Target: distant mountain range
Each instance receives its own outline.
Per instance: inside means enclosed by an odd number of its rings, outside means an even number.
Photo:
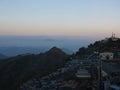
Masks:
[[[46,47],[0,47],[0,53],[4,54],[5,55],[11,57],[9,56],[14,56],[22,54],[29,53],[37,54],[42,53],[50,49]],[[73,52],[74,51],[69,51],[71,50],[65,48],[61,48],[62,50],[68,54],[72,54]]]

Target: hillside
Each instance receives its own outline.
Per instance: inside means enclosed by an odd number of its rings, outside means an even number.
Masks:
[[[8,57],[0,53],[0,59],[4,59]]]
[[[45,53],[41,53],[37,55],[31,54],[21,55],[14,57],[10,58],[6,60],[0,64],[0,90],[16,90],[19,85],[24,82],[34,77],[40,77],[54,71],[55,70],[60,67],[64,65],[66,61],[68,56],[61,50],[55,47],[53,47],[53,48],[46,52]]]
[[[98,52],[113,52],[116,58],[117,56],[118,58],[117,54],[120,50],[120,40],[118,37],[117,40],[114,41],[112,38],[107,38],[109,39],[99,40],[101,41],[97,41],[94,43],[87,46],[89,47],[81,47],[78,51],[77,53],[76,51],[76,55],[80,57],[80,58],[84,58],[91,54],[92,54],[92,53],[97,51]]]

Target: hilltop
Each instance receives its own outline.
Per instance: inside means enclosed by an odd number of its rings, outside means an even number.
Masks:
[[[19,55],[15,57],[10,58],[5,60],[0,65],[0,90],[16,90],[19,85],[24,82],[25,82],[30,79],[34,77],[40,77],[45,75],[56,70],[57,68],[61,67],[65,64],[68,57],[69,56],[60,49],[56,47],[54,47],[48,51],[44,53],[36,54],[38,55],[31,54],[27,54]]]
[[[103,52],[113,52],[116,58],[117,56],[117,55],[120,50],[120,38],[106,38],[106,39],[98,41],[97,41],[94,43],[87,46],[89,47],[82,47],[76,52],[76,56],[79,56],[80,58],[84,58],[91,54],[95,52],[100,52],[98,53]]]

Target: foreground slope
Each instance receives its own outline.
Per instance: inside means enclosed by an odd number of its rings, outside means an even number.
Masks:
[[[39,77],[47,74],[51,72],[64,65],[66,61],[68,56],[61,50],[55,47],[54,47],[48,51],[44,53],[42,53],[38,55],[31,54],[21,55],[14,57],[10,58],[6,60],[0,64],[0,90],[16,90],[19,85],[24,82],[32,78],[33,77]]]

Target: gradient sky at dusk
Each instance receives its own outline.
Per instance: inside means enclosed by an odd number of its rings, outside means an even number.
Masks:
[[[119,37],[120,33],[120,0],[0,0],[0,35],[7,36],[13,35],[18,36],[64,36],[68,36],[95,37],[103,37],[111,35],[112,32],[115,32]]]

